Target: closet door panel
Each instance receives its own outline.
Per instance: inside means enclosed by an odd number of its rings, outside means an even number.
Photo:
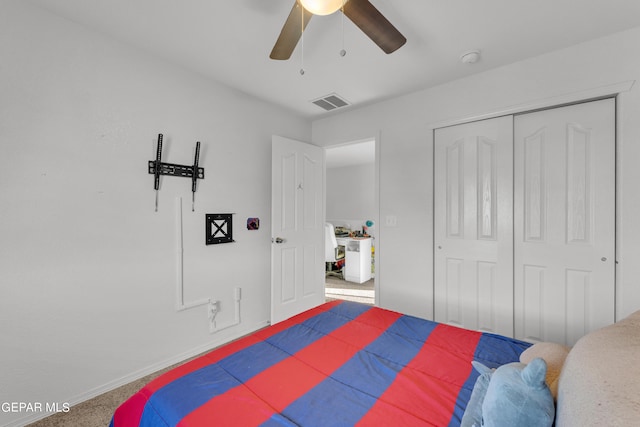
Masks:
[[[513,281],[512,152],[512,117],[508,116],[435,130],[435,205],[435,264],[434,268],[435,280],[435,320],[444,323],[511,336],[513,335]]]
[[[517,338],[533,341],[552,341],[573,345],[583,334],[614,322],[615,216],[615,100],[608,99],[520,115],[514,118],[514,195],[515,239],[514,244],[515,326]]]

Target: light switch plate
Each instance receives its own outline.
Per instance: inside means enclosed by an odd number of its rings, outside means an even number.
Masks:
[[[397,216],[395,215],[387,215],[385,218],[385,225],[389,227],[396,227],[397,225]]]

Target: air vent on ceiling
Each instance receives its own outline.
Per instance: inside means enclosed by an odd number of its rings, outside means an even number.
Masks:
[[[311,102],[327,111],[329,111],[338,108],[344,107],[349,105],[349,103],[338,95],[334,93],[330,94],[312,101]]]

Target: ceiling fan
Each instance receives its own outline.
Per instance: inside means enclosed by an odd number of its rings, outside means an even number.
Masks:
[[[310,19],[314,15],[327,15],[340,10],[374,42],[387,54],[392,53],[406,43],[406,38],[367,0],[296,0],[270,55],[270,59],[281,60],[289,59]]]

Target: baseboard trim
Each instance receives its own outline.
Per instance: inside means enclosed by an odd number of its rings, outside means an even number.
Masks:
[[[212,341],[210,343],[197,347],[134,372],[70,398],[59,400],[61,401],[68,402],[73,410],[73,406],[94,398],[100,395],[114,390],[120,387],[181,362],[247,335],[265,327],[270,325],[270,321],[263,321],[248,328],[240,330],[236,336]],[[15,420],[7,424],[3,424],[2,427],[21,427],[45,418],[54,414],[50,413],[34,413],[29,415]]]

